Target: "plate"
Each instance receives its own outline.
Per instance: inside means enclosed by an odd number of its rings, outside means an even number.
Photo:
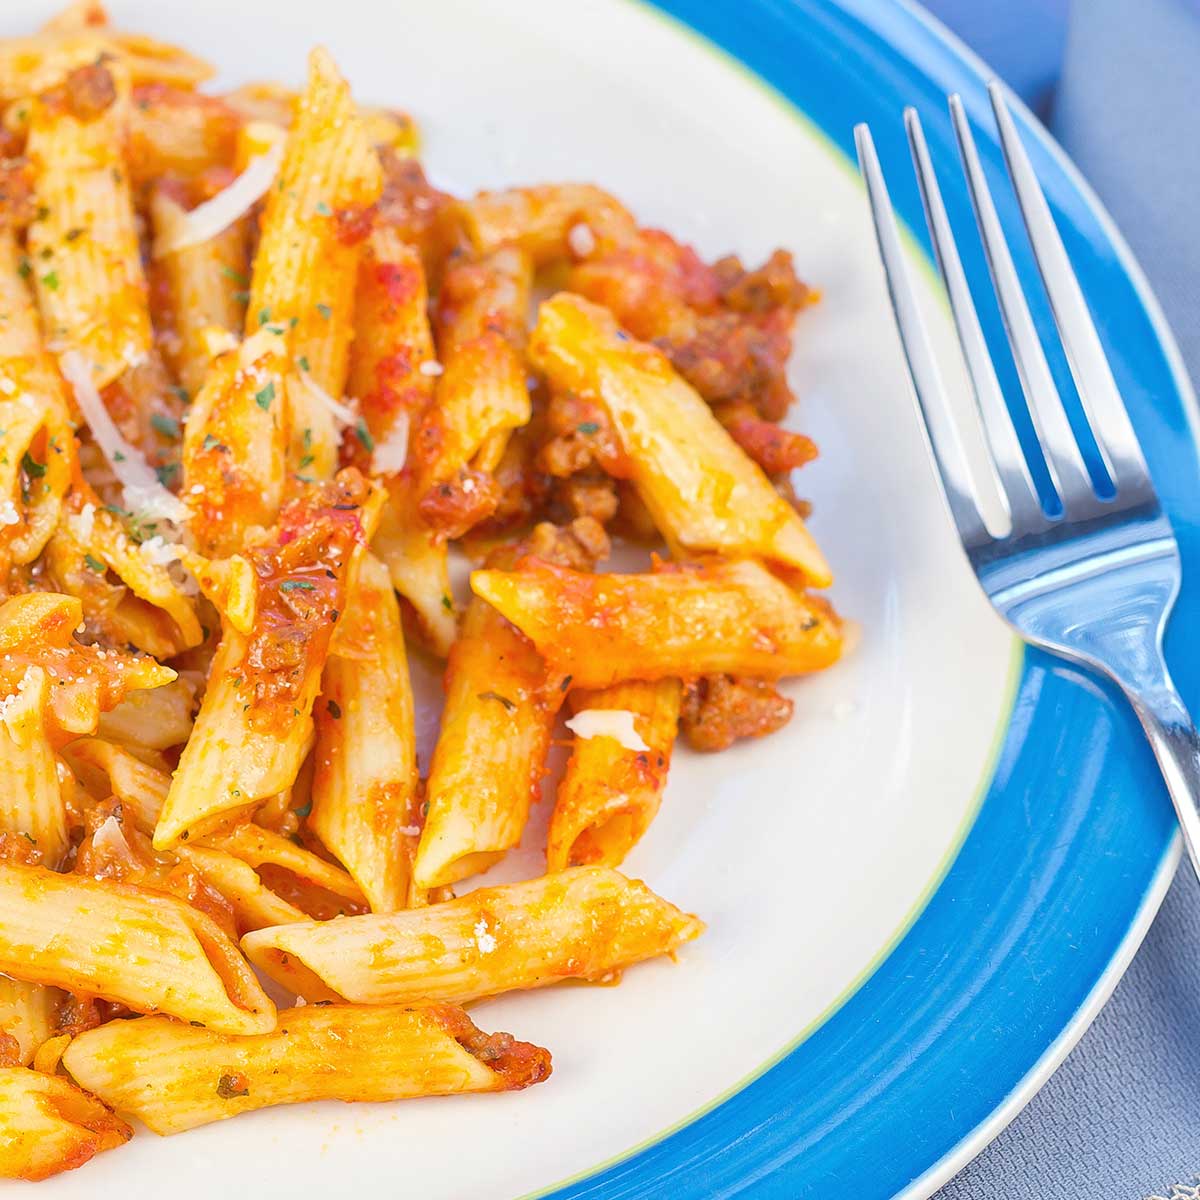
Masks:
[[[364,1193],[423,1197],[686,1198],[927,1195],[1001,1128],[1057,1064],[1110,991],[1156,909],[1177,858],[1172,821],[1148,752],[1125,706],[1106,688],[1039,654],[1024,654],[981,598],[954,542],[923,453],[858,179],[847,156],[854,122],[870,121],[903,219],[922,227],[899,116],[905,102],[920,107],[954,220],[969,219],[942,97],[958,89],[977,124],[985,167],[998,180],[1001,166],[981,84],[984,70],[913,9],[863,0],[666,0],[654,7],[626,0],[444,1],[383,6],[368,0],[211,0],[177,8],[146,0],[113,0],[120,23],[174,40],[213,59],[230,85],[256,77],[298,82],[309,45],[327,43],[361,99],[409,107],[423,126],[430,174],[453,191],[559,179],[593,180],[619,194],[645,223],[664,226],[711,256],[733,250],[751,261],[784,244],[824,301],[802,319],[793,376],[801,401],[795,419],[823,448],[801,481],[817,505],[813,526],[838,574],[834,598],[865,630],[857,655],[827,675],[792,686],[798,715],[781,735],[710,758],[679,753],[661,815],[626,867],[710,925],[678,959],[631,969],[619,988],[556,988],[478,1005],[475,1021],[551,1047],[555,1076],[527,1093],[373,1106],[312,1105],[263,1111],[167,1140],[146,1136],[38,1189],[49,1200],[109,1194],[210,1199],[216,1186],[265,1198]],[[1163,321],[1118,235],[1062,155],[1026,117],[1018,117],[1107,342],[1189,566],[1198,546],[1194,407]],[[946,360],[954,340],[921,233],[910,244],[936,346]],[[1168,649],[1185,695],[1197,692],[1196,635],[1177,620]],[[0,33],[25,30],[48,10],[41,0],[8,0]],[[505,865],[507,875],[538,871],[536,822],[525,850]],[[1002,192],[1000,215],[1016,229],[1015,203]],[[987,331],[1001,345],[996,314],[987,312]]]

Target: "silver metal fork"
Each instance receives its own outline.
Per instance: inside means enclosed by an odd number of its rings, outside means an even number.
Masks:
[[[860,124],[854,132],[894,312],[932,458],[963,547],[995,610],[1027,641],[1108,676],[1123,689],[1145,730],[1173,801],[1193,868],[1200,873],[1200,736],[1170,677],[1162,652],[1163,630],[1179,589],[1181,570],[1177,542],[1162,509],[1083,295],[998,83],[988,86],[1007,167],[1081,401],[1115,493],[1111,500],[1098,496],[1058,394],[986,182],[961,98],[950,96],[950,110],[981,238],[1024,396],[1063,515],[1048,517],[1039,500],[985,341],[952,233],[917,113],[909,107],[903,114],[935,253],[947,291],[998,488],[1012,525],[1006,534],[988,529],[954,414],[919,312],[887,190],[868,127]]]

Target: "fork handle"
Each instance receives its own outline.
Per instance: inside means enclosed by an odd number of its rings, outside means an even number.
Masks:
[[[1164,665],[1160,678],[1151,689],[1141,690],[1125,687],[1126,693],[1143,727],[1154,753],[1178,817],[1185,845],[1194,870],[1200,878],[1200,734]]]

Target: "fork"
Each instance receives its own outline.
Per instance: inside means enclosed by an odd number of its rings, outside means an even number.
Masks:
[[[1007,510],[1009,530],[995,532],[985,521],[956,418],[918,309],[890,201],[869,128],[857,125],[855,137],[889,292],[928,448],[964,550],[992,606],[1025,641],[1110,677],[1127,696],[1149,740],[1174,805],[1193,868],[1200,874],[1200,737],[1167,669],[1162,650],[1163,632],[1180,587],[1181,567],[1177,542],[1158,500],[1146,464],[1073,269],[998,82],[988,86],[1005,160],[1056,325],[1093,436],[1115,494],[1107,499],[1097,493],[1056,388],[996,211],[960,96],[950,96],[949,107],[980,236],[1023,395],[1062,516],[1046,515],[1038,495],[981,329],[916,110],[905,109],[904,120],[930,235],[970,379],[994,484]]]

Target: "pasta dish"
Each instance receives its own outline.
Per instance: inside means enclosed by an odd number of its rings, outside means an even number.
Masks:
[[[0,42],[0,773],[0,1176],[40,1180],[126,1142],[134,1119],[163,1136],[269,1105],[324,1099],[369,1101],[526,1088],[550,1077],[549,1050],[475,1025],[473,1001],[571,979],[614,983],[634,963],[677,952],[705,926],[619,868],[660,809],[676,738],[705,753],[780,729],[793,712],[777,681],[829,668],[845,651],[845,627],[821,593],[833,580],[791,483],[817,448],[780,424],[792,400],[786,371],[796,316],[816,299],[782,250],[755,269],[730,256],[711,263],[592,184],[541,184],[453,197],[426,179],[409,115],[357,102],[328,52],[313,50],[302,90],[259,82],[222,94],[201,90],[212,69],[187,51],[113,28],[97,0],[81,0],[37,31]],[[544,873],[518,882],[464,886],[518,846],[542,789],[551,745],[566,747],[566,768],[548,791]],[[418,768],[410,655],[444,659],[444,706],[430,762]],[[604,570],[614,539],[642,554],[640,570]],[[474,569],[456,596],[450,563],[464,557]]]

